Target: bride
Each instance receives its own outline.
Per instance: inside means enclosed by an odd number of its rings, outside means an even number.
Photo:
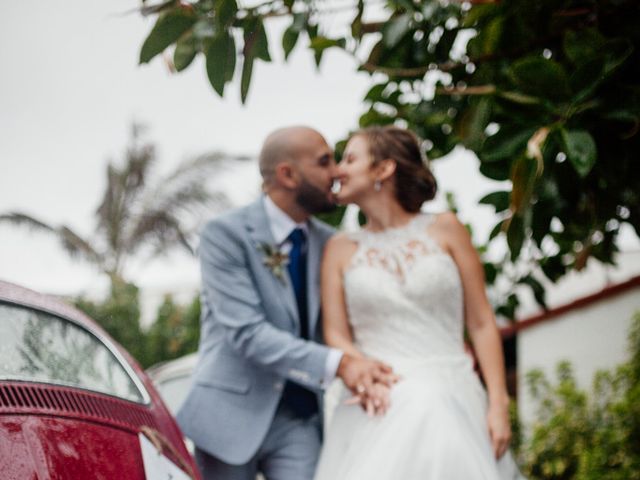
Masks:
[[[378,384],[360,390],[374,400],[376,409],[385,414],[374,416],[349,402],[342,402],[332,417],[316,473],[315,480],[446,480],[521,478],[507,450],[511,437],[501,343],[493,312],[486,298],[482,266],[466,230],[452,213],[433,215],[419,212],[424,201],[434,198],[437,183],[421,157],[418,139],[411,132],[395,127],[374,127],[357,132],[349,141],[337,170],[341,188],[337,196],[339,203],[356,203],[367,217],[367,225],[357,233],[336,235],[327,245],[323,261],[321,286],[325,343],[352,355],[373,357],[388,363],[402,379],[390,389]],[[465,326],[474,347],[486,386],[485,391],[464,348],[463,331]]]

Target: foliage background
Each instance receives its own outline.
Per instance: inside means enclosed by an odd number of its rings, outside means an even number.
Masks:
[[[432,160],[443,156],[460,144],[476,153],[481,162],[480,173],[490,179],[509,180],[513,188],[488,194],[480,201],[495,206],[498,221],[487,242],[506,239],[509,251],[501,261],[485,262],[485,273],[490,284],[516,264],[522,267],[509,281],[530,287],[539,303],[545,306],[544,289],[533,269],[539,265],[543,276],[554,282],[571,270],[581,270],[591,257],[605,263],[615,263],[616,239],[622,223],[630,223],[638,234],[640,227],[640,176],[634,175],[640,144],[640,47],[640,5],[634,0],[591,0],[427,1],[391,0],[384,2],[316,2],[308,0],[288,0],[238,4],[235,0],[202,0],[191,2],[168,1],[157,4],[143,1],[142,14],[158,17],[140,50],[140,63],[146,63],[169,47],[176,72],[187,70],[198,55],[205,56],[207,76],[214,90],[222,97],[226,85],[239,76],[241,100],[247,100],[255,62],[270,62],[272,46],[265,32],[265,23],[274,17],[290,19],[279,46],[287,57],[305,36],[310,53],[319,65],[326,49],[336,48],[352,54],[355,67],[372,75],[372,87],[362,100],[368,109],[360,116],[359,126],[399,123],[415,130],[425,141],[425,149]],[[349,12],[350,26],[336,32],[326,16],[338,8]],[[513,318],[519,299],[511,293],[501,302],[500,313]]]

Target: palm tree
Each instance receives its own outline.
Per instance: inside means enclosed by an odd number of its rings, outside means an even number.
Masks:
[[[131,141],[125,152],[125,165],[119,167],[110,162],[107,167],[107,185],[95,214],[95,226],[91,237],[85,238],[66,225],[51,225],[25,213],[14,211],[0,214],[0,221],[25,226],[55,235],[60,239],[65,250],[73,257],[85,260],[110,277],[112,286],[124,283],[123,272],[127,261],[134,256],[145,253],[152,257],[156,257],[177,246],[193,254],[193,241],[194,231],[188,227],[186,221],[197,214],[221,209],[228,205],[227,196],[220,192],[212,192],[207,187],[207,179],[224,167],[225,161],[246,160],[246,157],[231,157],[218,152],[201,155],[183,163],[174,171],[154,182],[150,178],[157,162],[154,146],[141,140],[143,128],[135,123],[132,128]]]

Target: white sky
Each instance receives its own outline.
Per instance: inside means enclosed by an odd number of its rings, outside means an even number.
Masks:
[[[321,71],[316,70],[310,54],[299,44],[287,64],[283,63],[279,35],[270,49],[274,64],[256,63],[247,105],[240,105],[237,80],[222,100],[209,87],[201,58],[184,73],[171,76],[159,57],[146,66],[137,66],[138,51],[152,24],[137,14],[119,15],[140,5],[136,0],[50,1],[23,0],[18,2],[4,2],[0,22],[0,193],[0,212],[20,210],[54,224],[67,223],[83,234],[90,233],[92,215],[104,186],[107,160],[119,157],[127,142],[131,122],[136,120],[149,126],[148,137],[158,148],[161,167],[165,172],[190,155],[213,150],[255,155],[264,137],[277,126],[306,123],[322,132],[332,144],[357,126],[357,117],[365,110],[361,100],[372,83],[369,75],[356,72],[355,62],[342,52],[327,51]],[[0,278],[45,292],[69,294],[98,291],[107,283],[88,266],[69,260],[56,241],[46,235],[4,225],[0,227]],[[472,221],[482,239],[493,224],[490,207],[476,207],[477,199],[496,188],[478,174],[475,156],[461,152],[448,161],[435,162],[434,169],[442,190],[453,190],[457,195],[463,221]],[[197,262],[180,253],[148,265],[134,264],[129,276],[142,287],[159,291],[191,290],[198,284]],[[229,193],[240,204],[255,197],[259,183],[255,165],[247,165],[228,174]],[[433,208],[443,208],[441,197]]]

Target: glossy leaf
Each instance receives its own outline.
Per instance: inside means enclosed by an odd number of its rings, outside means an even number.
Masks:
[[[492,205],[495,209],[496,213],[504,211],[508,209],[510,204],[509,196],[510,196],[509,192],[505,191],[497,191],[488,194],[483,197],[479,200],[479,203],[482,204]]]
[[[182,9],[176,9],[161,15],[141,47],[139,63],[147,63],[153,58],[175,42],[188,30],[196,23],[197,17],[186,10]]]
[[[216,10],[217,14],[216,19],[220,25],[224,26],[228,26],[232,23],[236,16],[238,10],[238,6],[235,0],[217,0]]]
[[[483,163],[488,162],[494,162],[506,159],[512,159],[524,152],[528,141],[535,132],[534,128],[526,128],[519,131],[511,129],[505,127],[492,136],[486,139],[482,147],[480,154],[480,158]]]
[[[509,248],[511,261],[514,261],[518,258],[526,237],[524,229],[525,229],[524,223],[522,217],[519,215],[514,215],[510,220],[507,232],[507,241]]]
[[[567,98],[570,94],[569,80],[563,66],[553,60],[546,59],[541,56],[530,56],[514,63],[509,71],[511,77],[520,90],[526,94],[536,97],[556,99],[562,99]]]
[[[533,293],[537,303],[541,306],[546,309],[547,308],[546,301],[545,289],[543,285],[536,279],[532,275],[528,275],[524,277],[518,282],[526,285],[530,287]]]
[[[536,160],[525,155],[521,155],[513,164],[511,174],[512,190],[510,199],[512,212],[522,212],[528,208],[530,199],[533,192],[535,183],[537,178],[536,171],[537,167]]]
[[[246,57],[258,58],[269,63],[271,59],[268,48],[268,41],[262,20],[256,17],[245,19],[244,26],[244,38],[245,44],[243,52]]]
[[[245,103],[247,98],[252,75],[254,58],[250,56],[245,56],[243,64],[241,80],[241,99],[242,103]]]
[[[387,87],[387,83],[383,83],[381,84],[377,84],[370,88],[369,90],[365,95],[364,100],[374,102],[381,100],[383,97],[383,93],[386,87]]]
[[[589,174],[595,163],[597,158],[597,148],[592,136],[589,132],[582,130],[573,130],[569,131],[563,130],[562,135],[565,145],[568,158],[578,174],[583,177]]]
[[[285,31],[282,38],[282,42],[283,50],[285,55],[285,59],[287,59],[294,48],[298,40],[300,32],[293,28],[289,26]]]
[[[601,57],[603,53],[602,49],[606,40],[595,28],[588,28],[578,31],[570,30],[565,34],[563,42],[563,49],[568,58],[576,65],[580,65]]]
[[[470,106],[466,110],[462,116],[460,114],[457,132],[461,140],[466,147],[474,150],[478,149],[485,137],[485,130],[491,118],[491,100],[485,96],[474,102],[470,102]]]
[[[187,68],[193,61],[197,53],[196,42],[192,35],[177,42],[174,52],[173,60],[175,69],[179,72]]]
[[[395,46],[409,30],[412,18],[410,13],[405,13],[393,19],[384,26],[383,33],[383,39],[385,46],[390,48]]]
[[[206,51],[206,67],[209,80],[216,92],[222,97],[224,93],[224,86],[233,76],[235,68],[235,61],[236,57],[235,44],[233,37],[230,33],[223,33],[212,40]]]

